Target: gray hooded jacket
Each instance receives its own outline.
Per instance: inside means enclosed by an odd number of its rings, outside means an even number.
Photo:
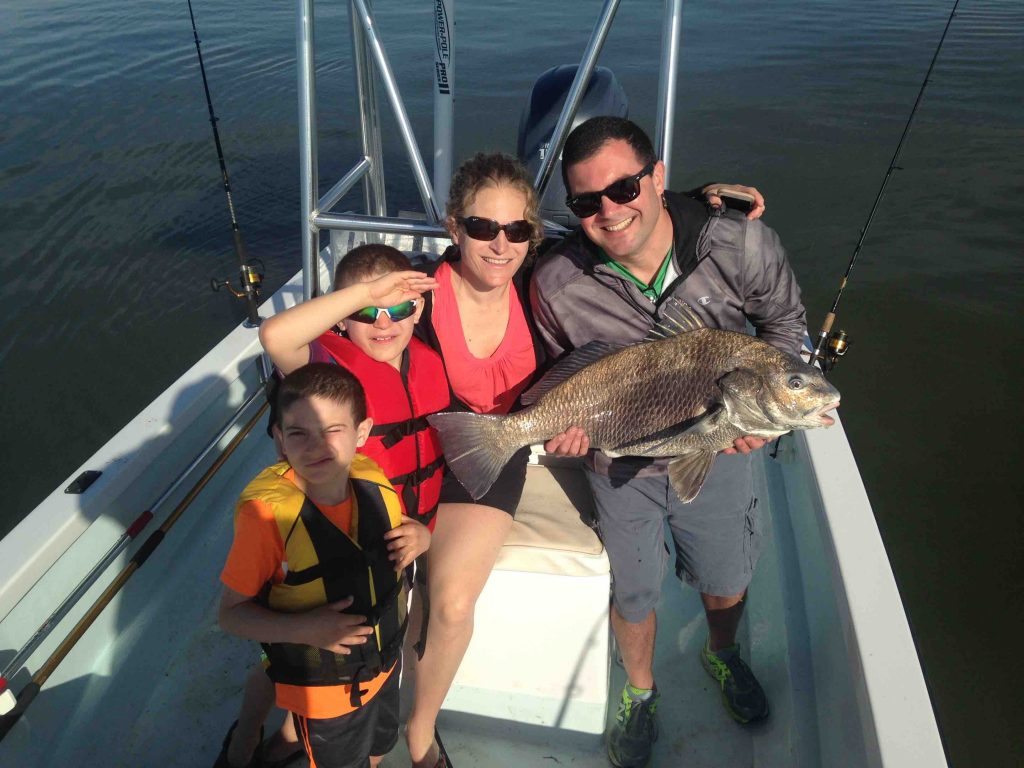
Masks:
[[[540,259],[534,270],[530,291],[535,323],[551,360],[596,339],[625,345],[643,339],[660,316],[660,309],[670,295],[679,298],[692,307],[708,327],[745,332],[749,321],[758,337],[784,351],[798,354],[806,334],[806,321],[799,288],[777,234],[759,221],[749,221],[734,211],[712,212],[701,202],[677,193],[665,192],[665,206],[673,221],[674,239],[673,258],[678,277],[665,288],[656,303],[644,296],[639,287],[603,262],[596,247],[579,228]],[[663,474],[667,460],[658,460],[638,474]],[[594,469],[607,473],[610,461],[600,453],[593,460]]]

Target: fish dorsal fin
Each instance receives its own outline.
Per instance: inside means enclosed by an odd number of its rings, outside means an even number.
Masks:
[[[643,341],[654,341],[677,336],[707,327],[703,321],[687,303],[675,297],[669,297],[661,307],[661,317],[648,334]]]
[[[588,365],[611,353],[622,349],[625,345],[596,340],[574,350],[552,367],[541,379],[538,383],[521,395],[521,402],[525,405],[531,405],[552,389]]]

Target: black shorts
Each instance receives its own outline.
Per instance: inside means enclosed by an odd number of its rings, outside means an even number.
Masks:
[[[458,480],[449,467],[443,479],[439,503],[456,503],[479,504],[494,507],[506,512],[513,517],[520,501],[525,483],[528,459],[530,454],[530,446],[525,446],[515,453],[502,470],[492,486],[480,500],[474,500],[471,495]]]
[[[335,718],[321,719],[307,719],[293,713],[297,732],[309,755],[311,764],[321,768],[367,768],[370,756],[383,756],[395,747],[399,733],[399,692],[401,665],[399,661],[383,686],[374,698],[354,711]]]

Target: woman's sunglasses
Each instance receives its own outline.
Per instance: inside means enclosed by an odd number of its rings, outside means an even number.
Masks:
[[[488,241],[494,240],[500,231],[504,231],[507,239],[511,243],[522,243],[529,240],[533,232],[531,224],[525,220],[512,221],[502,225],[491,219],[470,216],[459,218],[458,222],[465,230],[467,235],[475,240]]]
[[[371,324],[375,323],[381,313],[386,314],[392,322],[397,322],[409,318],[415,313],[418,300],[413,299],[388,308],[378,307],[366,307],[349,316],[347,319],[366,324]]]
[[[600,211],[602,204],[602,197],[607,197],[616,204],[624,204],[638,198],[640,191],[640,182],[643,177],[653,172],[655,162],[645,166],[639,173],[616,181],[600,191],[583,193],[574,197],[567,196],[566,203],[570,210],[580,219],[587,218],[594,215]]]

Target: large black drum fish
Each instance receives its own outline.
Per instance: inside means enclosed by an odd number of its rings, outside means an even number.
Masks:
[[[771,439],[795,429],[809,429],[834,423],[825,413],[839,406],[840,395],[817,368],[748,334],[707,328],[689,306],[671,299],[664,318],[644,342],[622,347],[596,341],[578,349],[553,368],[523,399],[528,408],[506,416],[448,412],[427,417],[440,433],[447,464],[474,498],[482,498],[505,464],[520,447],[546,440],[574,426],[582,427],[593,446],[612,456],[675,457],[669,464],[669,480],[682,501],[689,502],[697,496],[717,454],[745,434]]]

